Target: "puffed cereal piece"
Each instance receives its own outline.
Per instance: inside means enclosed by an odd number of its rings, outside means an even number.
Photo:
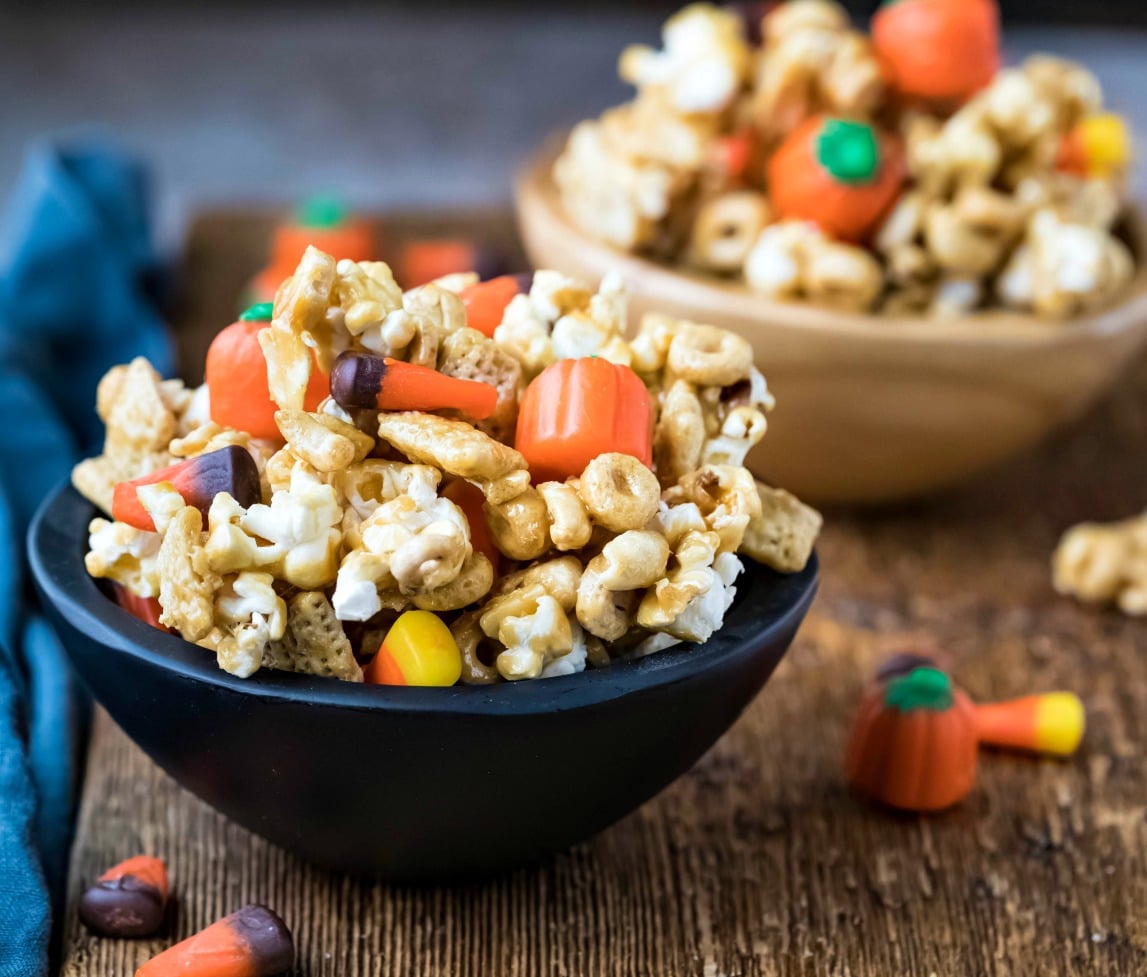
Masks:
[[[578,622],[586,631],[604,641],[617,641],[632,629],[634,615],[642,590],[653,585],[665,575],[670,549],[664,535],[651,531],[627,531],[609,541],[587,565],[579,583],[576,608]]]
[[[552,546],[549,534],[549,517],[546,501],[536,488],[530,487],[502,504],[494,505],[487,501],[483,507],[493,541],[503,554],[515,560],[528,561],[541,557]]]
[[[678,484],[664,491],[662,499],[670,505],[694,503],[700,511],[707,529],[718,536],[720,552],[736,552],[740,547],[750,522],[761,514],[761,502],[753,477],[748,470],[738,466],[718,465],[707,465],[683,477]]]
[[[632,45],[626,48],[620,59],[619,72],[622,79],[638,87],[657,87],[663,89],[672,107],[681,114],[722,112],[739,93],[748,67],[749,53],[739,15],[735,11],[718,8],[706,3],[693,3],[679,11],[667,20],[662,29],[663,49],[658,51],[644,45]]]
[[[469,480],[481,488],[489,504],[498,505],[521,493],[530,484],[525,457],[512,448],[495,440],[467,423],[417,412],[380,413],[379,420],[379,437],[415,463],[429,465],[451,475]]]
[[[106,426],[104,446],[100,456],[81,461],[72,471],[72,483],[81,494],[104,511],[110,513],[115,483],[148,474],[171,463],[168,445],[177,432],[177,417],[166,400],[163,385],[158,374],[144,358],[138,357],[125,367],[113,367],[101,380],[97,393],[97,409]]]
[[[121,522],[113,522],[100,518],[94,518],[89,525],[89,548],[84,560],[86,569],[92,577],[111,579],[138,597],[153,597],[158,595],[160,584],[158,572],[157,557],[162,537],[157,533],[140,530]]]
[[[751,344],[747,340],[733,332],[708,325],[682,321],[669,344],[666,361],[666,370],[670,375],[700,386],[727,386],[748,378],[753,367],[753,352]]]
[[[925,240],[930,255],[939,267],[958,274],[971,275],[983,275],[989,273],[999,265],[1004,253],[1006,241],[993,231],[976,227],[961,218],[954,205],[941,205],[930,208],[925,220]]]
[[[1070,595],[1087,602],[1116,604],[1122,612],[1131,615],[1147,615],[1147,514],[1108,524],[1084,523],[1074,526],[1063,535],[1052,558],[1053,583],[1058,593]]]
[[[686,264],[695,268],[720,274],[732,274],[740,271],[752,246],[756,243],[760,233],[773,217],[767,198],[763,194],[752,190],[732,190],[715,195],[703,201],[696,213],[684,259]]]
[[[479,625],[480,610],[473,610],[460,615],[450,626],[451,632],[459,648],[462,659],[462,667],[461,682],[466,685],[487,685],[497,683],[500,677],[496,667],[485,664],[481,659],[479,651],[483,644],[494,640],[487,637]]]
[[[592,533],[592,526],[589,515],[574,486],[567,483],[549,481],[538,485],[537,490],[545,504],[549,524],[548,533],[555,549],[562,552],[580,549],[589,543]]]
[[[821,514],[784,490],[770,487],[757,480],[755,484],[760,502],[760,511],[750,518],[738,551],[756,561],[781,572],[789,573],[803,570],[808,561],[823,523]]]
[[[292,596],[286,607],[286,628],[280,640],[271,643],[263,659],[263,666],[288,671],[340,679],[344,681],[363,682],[363,671],[355,658],[351,644],[326,595],[320,591],[303,591]]]
[[[928,196],[945,195],[955,186],[988,184],[997,173],[1003,158],[1003,149],[984,112],[982,103],[974,99],[944,122],[928,115],[907,114],[903,125],[909,174]]]
[[[268,366],[268,385],[272,400],[282,409],[302,409],[306,389],[314,363],[313,350],[322,345],[317,337],[322,337],[327,329],[327,313],[337,278],[335,258],[309,245],[293,276],[281,285],[275,299],[273,317],[269,326],[257,334]]]
[[[596,524],[616,533],[642,528],[657,513],[660,495],[660,486],[653,472],[632,455],[610,452],[599,455],[587,464],[578,481],[578,495],[592,519]]]
[[[663,485],[671,485],[701,464],[702,452],[706,442],[706,427],[701,403],[695,386],[683,380],[675,380],[660,396],[660,407],[654,433],[654,449],[655,467]]]
[[[187,505],[169,523],[157,556],[157,569],[159,580],[160,623],[179,631],[186,640],[199,641],[210,632],[215,622],[215,597],[223,583],[220,575],[212,570],[202,538],[203,520],[199,510]]]
[[[275,413],[275,422],[292,452],[320,472],[328,473],[338,471],[364,459],[374,447],[374,440],[350,424],[324,413],[310,413],[300,410],[280,410]]]
[[[447,336],[439,350],[437,368],[441,373],[458,378],[484,382],[494,387],[498,393],[497,405],[490,417],[474,426],[502,443],[511,440],[516,425],[518,405],[522,387],[522,368],[518,360],[492,340],[476,330],[464,326]]]
[[[458,610],[480,601],[492,589],[495,574],[492,564],[484,554],[474,551],[466,558],[458,575],[454,580],[433,589],[413,594],[411,600],[414,606],[419,609],[443,613]]]

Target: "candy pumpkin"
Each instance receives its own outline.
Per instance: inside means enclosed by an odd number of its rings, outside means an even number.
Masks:
[[[767,171],[770,200],[780,218],[815,222],[828,235],[847,242],[861,243],[872,233],[899,195],[906,173],[903,150],[898,140],[865,123],[816,115],[795,128],[771,157]]]
[[[976,773],[978,738],[975,710],[969,699],[957,689],[945,673],[933,667],[917,667],[874,688],[863,701],[852,731],[846,763],[847,779],[857,790],[889,806],[909,811],[930,812],[942,810],[959,802],[972,788]]]
[[[514,447],[527,459],[534,484],[580,475],[588,463],[602,453],[632,454],[648,467],[652,467],[653,408],[648,392],[639,377],[628,367],[597,357],[561,360],[548,367],[531,382],[522,395]]]
[[[887,0],[872,18],[872,40],[889,81],[904,96],[930,101],[961,101],[988,84],[1000,67],[999,13],[995,0]]]

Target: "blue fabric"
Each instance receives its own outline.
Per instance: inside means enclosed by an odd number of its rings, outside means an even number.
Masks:
[[[165,375],[174,369],[173,347],[146,289],[158,269],[150,244],[145,171],[137,162],[106,146],[41,144],[30,150],[0,226],[0,977],[41,977],[46,974],[54,908],[62,896],[80,767],[79,745],[87,725],[87,707],[56,637],[37,608],[24,567],[24,535],[35,508],[81,455],[100,448],[100,424],[94,410],[96,383],[109,366],[144,354]]]

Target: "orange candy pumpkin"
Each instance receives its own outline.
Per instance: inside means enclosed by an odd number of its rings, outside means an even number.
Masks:
[[[872,690],[864,700],[854,724],[846,761],[846,777],[857,790],[893,808],[919,812],[936,812],[956,804],[968,794],[974,784],[977,764],[978,734],[975,707],[943,671],[924,665],[893,676]]]
[[[961,101],[988,84],[1000,67],[999,11],[995,0],[892,0],[882,5],[872,20],[872,39],[889,81],[902,95],[929,101]]]
[[[823,116],[813,116],[791,131],[769,161],[767,171],[770,199],[780,218],[815,222],[828,236],[854,243],[862,242],[872,233],[900,193],[906,173],[903,149],[896,138],[865,123]]]
[[[596,357],[560,360],[548,367],[529,384],[521,399],[515,446],[527,460],[534,484],[580,475],[588,463],[600,454],[614,452],[633,455],[648,467],[652,467],[653,408],[648,392],[640,379],[629,367]]]

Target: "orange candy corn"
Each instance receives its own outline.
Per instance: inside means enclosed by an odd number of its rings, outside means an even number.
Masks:
[[[976,707],[976,717],[979,740],[984,745],[1063,757],[1073,754],[1081,742],[1086,723],[1083,702],[1072,692],[1053,692],[1029,696],[1005,702],[985,704]]]
[[[163,922],[169,890],[166,867],[163,861],[151,856],[142,855],[125,860],[107,871],[84,893],[79,906],[80,919],[92,930],[103,935],[122,937],[134,937],[150,935],[158,930]]]
[[[504,275],[468,287],[458,294],[466,309],[468,326],[481,332],[488,337],[492,337],[496,328],[500,325],[507,306],[516,295],[529,290],[531,276]]]
[[[430,368],[366,353],[347,351],[340,355],[331,372],[330,388],[332,397],[344,408],[369,408],[384,411],[426,411],[442,409],[457,409],[478,420],[489,417],[496,409],[498,396],[496,388],[483,382],[448,376]]]
[[[295,954],[292,936],[282,919],[268,908],[251,904],[235,912],[153,958],[136,971],[136,977],[270,977],[284,973],[293,967]]]
[[[403,612],[387,634],[378,652],[364,672],[364,679],[369,684],[405,686],[432,686],[445,687],[454,685],[461,676],[461,653],[451,632],[443,620],[432,612],[421,610]]]

